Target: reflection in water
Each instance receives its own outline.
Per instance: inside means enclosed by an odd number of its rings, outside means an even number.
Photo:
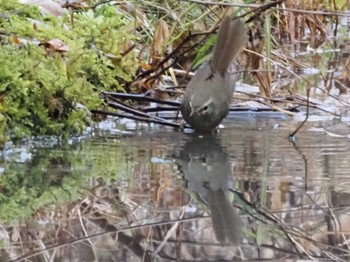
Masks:
[[[226,194],[229,189],[233,189],[233,181],[232,168],[229,156],[223,149],[220,144],[220,140],[213,136],[208,136],[204,137],[195,137],[184,145],[180,153],[180,166],[190,189],[195,191],[208,205],[216,238],[220,242],[228,242],[232,244],[239,244],[241,239],[241,223],[240,218],[232,204],[229,200]]]
[[[33,151],[25,144],[26,157],[20,157],[16,150],[8,151],[0,162],[0,214],[2,218],[0,230],[0,261],[144,261],[205,261],[264,260],[327,259],[343,261],[350,255],[348,244],[350,228],[349,178],[350,140],[330,137],[314,131],[303,131],[297,139],[295,147],[286,139],[291,128],[273,128],[277,120],[265,121],[248,117],[250,123],[236,119],[224,130],[214,137],[196,138],[170,130],[129,135],[96,137],[73,145],[50,147],[36,147]],[[234,170],[235,203],[245,214],[240,216],[244,224],[244,238],[239,234],[241,223],[225,191],[231,191],[233,184],[232,170]],[[219,241],[228,243],[216,243],[214,233]],[[212,218],[205,216],[207,212],[212,213]],[[230,244],[240,242],[239,246]]]

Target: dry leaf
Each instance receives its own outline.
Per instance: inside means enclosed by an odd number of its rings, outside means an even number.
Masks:
[[[167,24],[164,20],[160,19],[157,23],[152,44],[151,55],[151,64],[155,66],[164,58],[167,45],[169,38],[169,29]]]

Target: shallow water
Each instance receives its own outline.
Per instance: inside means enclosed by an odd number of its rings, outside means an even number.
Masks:
[[[62,261],[107,261],[244,260],[316,258],[347,260],[349,249],[347,242],[350,228],[349,217],[350,189],[349,154],[350,140],[345,137],[333,137],[324,133],[323,129],[313,123],[307,124],[297,135],[295,143],[289,141],[288,136],[299,123],[291,122],[281,114],[234,114],[224,122],[225,127],[218,134],[207,136],[177,132],[169,128],[163,129],[143,125],[136,130],[121,129],[124,125],[108,122],[91,131],[91,136],[62,145],[54,141],[16,144],[3,153],[1,192],[3,196],[0,202],[2,225],[0,235],[3,240],[1,261],[29,258],[33,261],[51,260]],[[328,127],[339,123],[328,122]]]

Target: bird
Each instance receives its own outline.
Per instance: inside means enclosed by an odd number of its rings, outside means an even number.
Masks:
[[[217,34],[217,40],[213,52],[212,57],[209,61],[199,68],[189,82],[181,102],[180,109],[183,118],[195,131],[202,132],[209,132],[215,129],[227,115],[229,111],[232,97],[234,90],[237,77],[234,77],[227,71],[233,61],[238,54],[244,47],[248,40],[247,30],[245,24],[239,19],[233,20],[227,15],[223,20]]]

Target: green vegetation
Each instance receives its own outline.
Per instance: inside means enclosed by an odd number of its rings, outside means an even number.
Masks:
[[[95,9],[75,14],[74,18],[68,14],[64,17],[54,17],[42,15],[36,7],[18,4],[13,0],[0,0],[0,111],[0,145],[10,137],[21,137],[40,134],[51,135],[66,135],[79,134],[90,122],[89,109],[98,107],[103,103],[98,94],[100,90],[108,90],[121,91],[123,82],[130,80],[137,66],[133,53],[125,56],[120,56],[131,37],[125,29],[128,23],[121,14],[116,13],[114,8],[108,5],[104,5]],[[58,39],[67,50],[63,51],[49,44],[51,39]],[[82,109],[76,109],[79,104],[83,105]],[[109,59],[106,55],[113,56],[113,60]]]

